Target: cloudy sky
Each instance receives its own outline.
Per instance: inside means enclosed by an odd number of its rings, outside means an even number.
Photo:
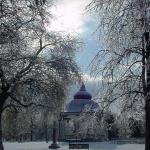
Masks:
[[[89,72],[88,68],[87,70],[89,64],[99,49],[96,42],[96,36],[93,35],[93,33],[96,29],[96,23],[95,19],[92,15],[87,13],[85,10],[85,8],[90,1],[91,0],[58,0],[55,5],[57,5],[51,9],[55,18],[53,22],[51,22],[51,29],[57,31],[64,31],[73,34],[78,34],[79,36],[83,41],[85,43],[82,50],[81,50],[77,53],[76,60],[79,65],[84,73],[85,73],[87,78]]]

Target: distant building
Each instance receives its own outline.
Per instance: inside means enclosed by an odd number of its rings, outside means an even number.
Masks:
[[[72,138],[83,138],[78,136],[80,135],[77,134],[77,130],[79,126],[79,121],[77,124],[76,119],[79,118],[81,113],[86,109],[88,109],[88,112],[94,112],[95,110],[95,109],[99,108],[99,105],[95,102],[92,99],[92,98],[91,94],[87,92],[85,86],[83,82],[82,85],[79,91],[74,95],[74,99],[66,106],[66,111],[61,113],[59,123],[59,138],[62,140],[64,140]]]

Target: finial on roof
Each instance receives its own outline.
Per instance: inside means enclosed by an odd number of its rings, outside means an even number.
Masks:
[[[86,89],[84,84],[83,81],[80,89],[80,91],[86,91]]]
[[[74,99],[81,99],[79,100],[83,99],[86,99],[91,100],[92,97],[90,93],[87,92],[85,86],[83,82],[82,83],[82,84],[79,91],[74,95]]]

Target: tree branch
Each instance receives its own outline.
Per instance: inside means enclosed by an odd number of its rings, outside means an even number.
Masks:
[[[54,107],[52,107],[45,105],[47,106],[44,105],[32,102],[28,104],[24,104],[21,102],[15,97],[10,93],[8,93],[10,98],[18,104],[23,107],[26,108],[33,106],[42,107],[43,108],[54,109]]]

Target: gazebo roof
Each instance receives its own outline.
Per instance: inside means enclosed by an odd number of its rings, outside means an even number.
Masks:
[[[87,92],[85,86],[83,82],[82,85],[79,91],[74,95],[74,99],[91,99],[92,98],[91,94]]]
[[[80,112],[86,107],[88,107],[91,111],[95,111],[93,110],[99,107],[99,105],[97,103],[90,99],[92,98],[91,94],[87,92],[84,84],[82,82],[82,85],[80,89],[74,96],[74,100],[71,101],[67,106],[67,112]]]

